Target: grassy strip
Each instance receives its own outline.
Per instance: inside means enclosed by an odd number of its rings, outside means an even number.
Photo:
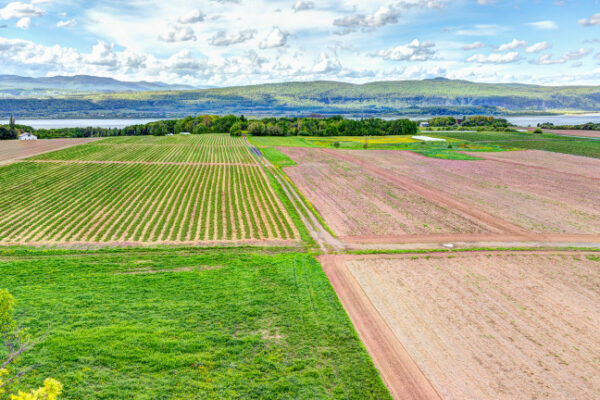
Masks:
[[[443,137],[448,137],[466,140],[473,142],[480,142],[492,144],[506,149],[517,148],[524,149],[541,150],[596,158],[600,158],[600,140],[594,139],[572,138],[557,135],[549,134],[515,133],[489,132],[470,133],[462,132],[451,133],[445,132]]]
[[[61,399],[158,399],[177,398],[230,399],[391,399],[389,394],[319,264],[312,256],[297,253],[269,254],[208,250],[189,255],[121,252],[106,254],[83,253],[78,257],[49,256],[43,260],[19,258],[1,262],[2,287],[10,290],[18,300],[17,319],[36,336],[47,334],[45,341],[25,355],[23,366],[35,364],[39,366],[21,382],[26,387],[39,386],[45,377],[51,376],[61,381],[66,388]]]
[[[316,243],[309,233],[307,229],[304,225],[301,218],[293,204],[291,200],[285,193],[283,189],[277,180],[270,171],[266,168],[264,168],[264,172],[265,172],[274,191],[279,198],[296,227],[299,233],[302,240],[307,243],[308,246],[312,246],[316,245]]]
[[[337,237],[333,231],[327,224],[320,214],[312,204],[302,193],[299,189],[287,175],[283,171],[279,170],[280,176],[287,181],[303,201],[308,208],[327,232],[329,232],[333,237]]]
[[[282,167],[291,166],[297,165],[296,162],[291,159],[286,155],[282,153],[278,150],[274,148],[270,147],[260,148],[261,153],[273,164],[278,167]]]

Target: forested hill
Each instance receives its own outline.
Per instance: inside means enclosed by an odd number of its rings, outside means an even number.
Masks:
[[[195,87],[184,85],[172,85],[159,82],[147,82],[143,81],[135,82],[121,81],[110,78],[85,75],[42,77],[37,78],[14,75],[0,75],[0,96],[13,98],[18,97],[46,96],[51,95],[70,94],[78,92],[92,93],[97,92],[124,92],[131,91],[135,92],[144,91],[173,90],[184,90],[195,89]]]
[[[138,116],[171,117],[195,114],[303,115],[312,113],[357,116],[370,116],[419,114],[436,115],[490,114],[580,111],[600,111],[600,87],[594,86],[551,87],[519,84],[490,84],[441,79],[432,80],[375,82],[362,85],[325,81],[272,84],[197,90],[73,95],[39,99],[0,99],[0,113],[5,116],[12,112],[21,117],[68,116]]]

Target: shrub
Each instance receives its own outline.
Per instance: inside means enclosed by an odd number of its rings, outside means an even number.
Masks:
[[[339,148],[341,144],[340,143],[339,141],[335,141],[333,144],[333,145],[335,148]]]
[[[537,127],[534,131],[535,134],[542,134],[543,132],[543,130],[539,127]]]
[[[12,372],[8,369],[17,363],[23,353],[31,349],[36,343],[29,338],[24,329],[18,327],[13,318],[16,301],[12,295],[6,290],[0,289],[0,359],[0,379],[0,398],[3,399],[9,394],[10,386],[31,369],[26,369],[16,372]],[[12,400],[56,400],[62,391],[62,384],[54,379],[48,378],[43,382],[43,387],[26,392],[19,391],[17,394],[10,394],[9,398]]]

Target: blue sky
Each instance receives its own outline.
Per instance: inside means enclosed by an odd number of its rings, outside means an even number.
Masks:
[[[425,79],[438,76],[486,82],[517,82],[552,85],[600,84],[600,5],[598,1],[552,0],[405,0],[401,1],[291,0],[97,0],[87,1],[33,0],[0,3],[0,74],[39,76],[86,74],[112,77],[124,80],[144,80],[201,85],[228,86],[272,82],[325,79],[360,83],[381,80]]]

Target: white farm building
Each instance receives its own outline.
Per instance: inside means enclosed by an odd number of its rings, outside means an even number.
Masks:
[[[30,133],[23,133],[18,136],[19,141],[20,140],[37,140],[38,138],[38,137]]]

